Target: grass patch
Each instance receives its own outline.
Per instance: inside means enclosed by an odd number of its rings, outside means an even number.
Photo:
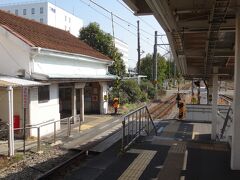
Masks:
[[[24,155],[22,154],[15,154],[15,156],[10,158],[4,155],[0,155],[0,169],[6,168],[6,167],[10,166],[10,165],[18,162],[24,159]]]

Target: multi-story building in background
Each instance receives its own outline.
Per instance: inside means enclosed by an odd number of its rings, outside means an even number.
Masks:
[[[128,72],[129,65],[128,62],[128,44],[117,38],[115,38],[115,46],[119,51],[119,52],[123,54],[122,58],[124,62],[126,68],[126,72]]]
[[[16,15],[43,23],[69,32],[75,36],[79,36],[79,31],[83,26],[83,20],[64,10],[48,2],[28,2],[24,3],[20,2],[22,3],[9,4],[0,6],[0,9],[7,11]]]

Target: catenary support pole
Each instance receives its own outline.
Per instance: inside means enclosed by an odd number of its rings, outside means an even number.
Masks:
[[[138,55],[138,59],[137,68],[138,74],[139,76],[141,72],[140,71],[140,55],[141,57],[140,50],[140,28],[139,19],[137,22],[137,34],[138,40],[137,41],[137,45],[138,49],[137,47]]]
[[[153,61],[153,80],[155,87],[156,90],[157,88],[157,44],[158,46],[157,42],[157,38],[158,34],[157,36],[157,31],[155,31],[155,41],[154,46]]]

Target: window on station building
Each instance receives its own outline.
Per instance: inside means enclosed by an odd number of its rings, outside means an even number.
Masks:
[[[50,10],[54,13],[56,13],[56,9],[51,7],[50,6]]]
[[[35,8],[32,8],[31,10],[31,14],[35,14]]]
[[[71,23],[71,18],[69,16],[69,23]]]
[[[18,15],[18,9],[15,10],[15,15]]]
[[[43,23],[43,18],[40,18],[40,22]]]
[[[43,7],[40,7],[40,14],[43,14],[44,10]]]
[[[38,102],[40,103],[44,103],[49,101],[50,99],[50,92],[48,84],[47,86],[42,86],[38,87]]]
[[[27,10],[25,9],[23,9],[23,15],[26,15],[27,14]]]
[[[67,21],[67,16],[65,16],[65,21]]]

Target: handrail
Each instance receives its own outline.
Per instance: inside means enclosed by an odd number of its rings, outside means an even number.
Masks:
[[[154,129],[155,134],[157,135],[157,130],[154,123],[153,122],[152,118],[146,105],[145,105],[141,107],[131,112],[130,112],[123,117],[122,124],[122,140],[121,151],[124,152],[141,134],[144,131],[149,135],[152,130]]]
[[[82,123],[79,117],[81,115],[77,114],[79,115],[72,116],[65,118],[56,120],[52,120],[36,124],[26,126],[25,129],[37,129],[37,151],[40,151],[41,149],[41,128],[45,126],[47,126],[53,124],[53,130],[54,128],[53,135],[53,141],[55,144],[56,140],[57,132],[56,123],[67,120],[67,136],[69,137],[71,134],[71,120],[73,120],[75,118],[79,118],[79,132],[81,128],[80,128]],[[14,131],[24,130],[23,126],[22,128],[14,128]],[[2,132],[8,132],[8,129],[2,129],[4,130],[0,130],[0,134]]]
[[[229,108],[227,112],[227,114],[224,121],[223,126],[220,133],[220,138],[218,139],[222,139],[224,134],[225,133],[228,122],[230,120],[231,123],[232,121],[232,119],[229,114],[231,113],[229,112],[233,110],[232,109],[230,105]]]

